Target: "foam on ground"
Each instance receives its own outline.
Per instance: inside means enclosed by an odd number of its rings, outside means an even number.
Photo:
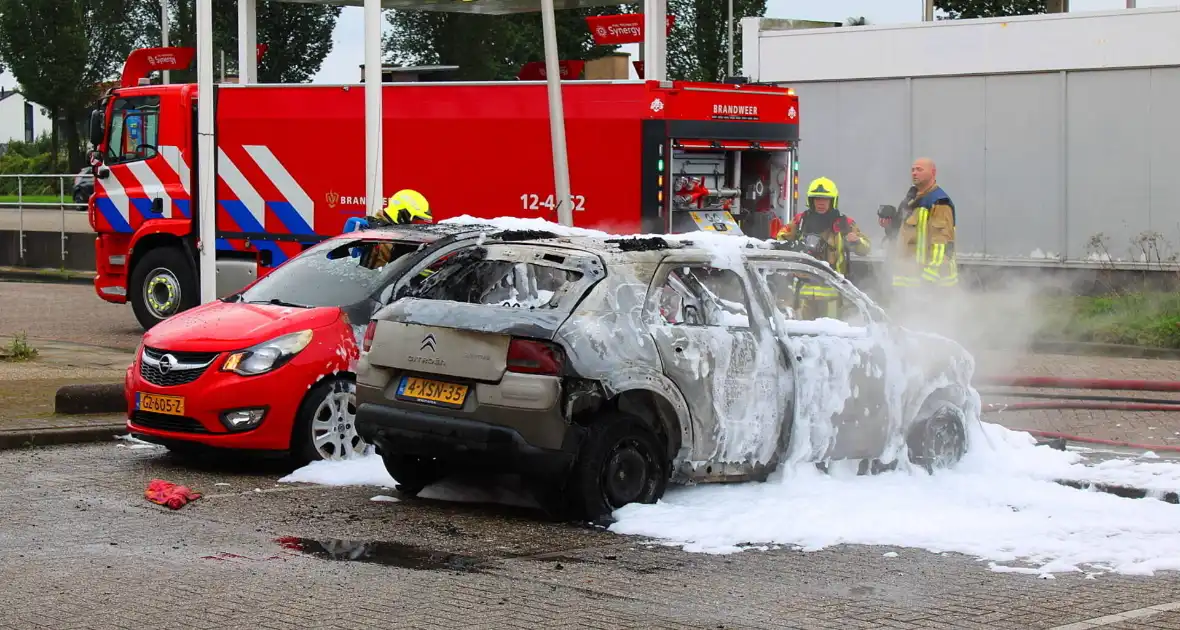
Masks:
[[[1111,461],[1092,467],[1081,464],[1079,454],[1037,446],[1029,434],[978,421],[971,429],[972,449],[955,469],[931,475],[921,472],[895,472],[872,476],[818,473],[813,466],[801,465],[776,473],[765,483],[671,489],[658,505],[629,505],[617,511],[613,532],[657,538],[695,552],[732,553],[752,544],[793,545],[809,552],[841,544],[884,545],[967,554],[987,563],[994,571],[1043,573],[1074,572],[1149,575],[1158,570],[1180,570],[1180,507],[1153,499],[1126,499],[1095,491],[1083,491],[1056,484],[1053,479],[1074,479],[1170,490],[1180,489],[1180,465],[1126,460]],[[999,563],[1033,565],[1014,567]]]

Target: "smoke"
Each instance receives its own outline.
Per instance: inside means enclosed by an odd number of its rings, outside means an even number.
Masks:
[[[1006,373],[1016,368],[1021,356],[1033,351],[1037,342],[1059,318],[1048,298],[1055,295],[1070,294],[1074,288],[1070,282],[1049,274],[1030,269],[1022,273],[1009,269],[997,274],[995,281],[988,283],[980,279],[990,270],[981,266],[966,269],[960,264],[960,283],[953,287],[920,287],[916,289],[892,289],[889,273],[881,273],[881,281],[884,306],[892,321],[906,328],[934,333],[956,341],[982,364],[988,373]]]

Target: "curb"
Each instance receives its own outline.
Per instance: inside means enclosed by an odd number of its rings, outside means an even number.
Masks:
[[[1180,504],[1180,495],[1176,492],[1158,492],[1154,493],[1142,488],[1096,482],[1059,479],[1055,483],[1068,487],[1085,491],[1089,490],[1106,493],[1123,498],[1137,499],[1154,498],[1172,504]]]
[[[121,413],[126,411],[126,403],[123,384],[92,384],[66,385],[59,388],[55,394],[54,407],[54,412],[58,414],[71,415],[113,413]]]
[[[1075,356],[1099,356],[1119,358],[1136,358],[1180,360],[1180,349],[1087,342],[1051,341],[1033,341],[1027,349],[1039,354],[1061,354]],[[1011,350],[1020,350],[1015,347]]]
[[[16,281],[55,284],[65,284],[92,285],[97,274],[93,271],[45,269],[14,267],[5,266],[0,268],[0,280],[12,280]]]
[[[6,450],[33,447],[106,441],[113,440],[116,436],[127,432],[126,423],[112,424],[4,431],[0,431],[0,450]]]

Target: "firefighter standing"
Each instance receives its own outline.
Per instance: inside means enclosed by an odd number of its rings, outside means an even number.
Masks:
[[[899,211],[900,230],[892,254],[893,287],[895,292],[915,290],[928,294],[928,289],[935,288],[940,289],[957,286],[958,280],[957,265],[954,246],[955,242],[956,219],[954,203],[936,182],[936,165],[929,158],[920,158],[913,163],[911,173],[913,187]]]
[[[776,236],[778,240],[799,240],[810,234],[818,234],[822,242],[821,251],[815,253],[829,264],[838,273],[848,275],[849,254],[853,252],[861,256],[868,255],[871,246],[852,218],[844,215],[838,209],[839,194],[835,183],[827,177],[820,177],[810,182],[807,192],[807,210],[794,218],[792,222],[782,228]],[[802,299],[801,309],[804,320],[822,317],[838,318],[840,312],[839,295],[834,286],[805,285],[800,288],[799,295]]]

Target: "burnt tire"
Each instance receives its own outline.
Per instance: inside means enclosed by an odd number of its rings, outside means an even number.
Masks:
[[[965,415],[961,409],[953,404],[944,402],[937,405],[911,428],[907,438],[908,453],[910,462],[923,468],[931,474],[938,470],[950,468],[959,462],[965,453],[967,444]]]
[[[611,413],[593,421],[584,437],[566,487],[567,513],[570,517],[582,520],[597,521],[608,520],[615,510],[631,503],[654,503],[663,496],[669,479],[670,467],[665,448],[655,434],[636,417],[625,413]]]
[[[196,274],[192,263],[181,249],[173,247],[163,247],[150,250],[139,259],[132,270],[128,290],[128,297],[137,320],[145,331],[167,318],[198,305],[199,299]]]
[[[415,497],[427,486],[439,481],[449,473],[449,469],[444,462],[436,459],[396,453],[382,453],[381,457],[387,471],[396,483],[395,489],[401,494],[411,497]]]

